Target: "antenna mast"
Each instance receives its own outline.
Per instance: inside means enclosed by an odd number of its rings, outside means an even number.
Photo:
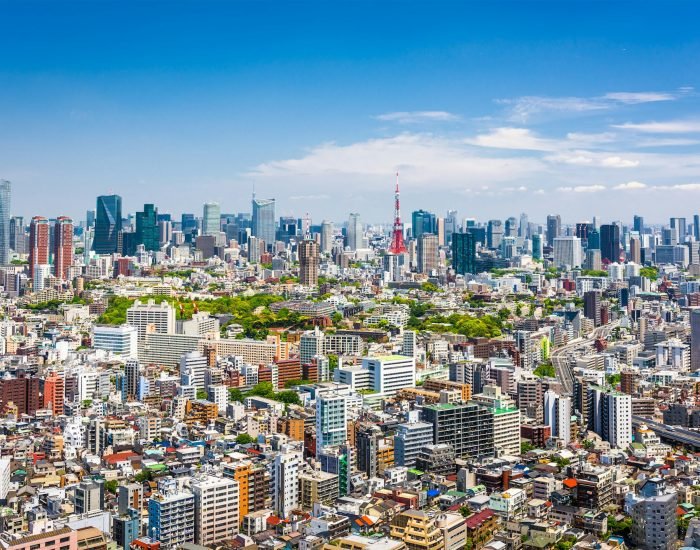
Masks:
[[[395,199],[394,220],[391,243],[389,247],[389,253],[396,255],[407,252],[407,249],[405,245],[403,233],[403,225],[400,214],[400,202],[399,179],[399,174],[397,171],[396,176]]]

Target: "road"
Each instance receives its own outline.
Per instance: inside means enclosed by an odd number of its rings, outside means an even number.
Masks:
[[[573,369],[569,360],[573,352],[585,347],[592,346],[596,339],[600,337],[606,338],[615,327],[619,326],[619,320],[613,322],[595,329],[585,338],[578,338],[555,350],[551,354],[552,363],[555,369],[557,379],[561,382],[565,392],[569,395],[573,395],[573,384],[574,378]]]
[[[643,423],[656,433],[661,439],[678,443],[700,450],[700,433],[677,427],[670,427],[664,424],[639,416],[632,416],[632,425],[636,427]]]

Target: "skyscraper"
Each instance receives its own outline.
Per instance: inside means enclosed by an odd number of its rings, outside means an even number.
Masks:
[[[19,254],[23,254],[27,252],[27,243],[25,231],[24,218],[20,216],[15,216],[11,218],[9,228],[9,243],[10,249]]]
[[[93,250],[99,254],[112,254],[118,250],[118,237],[121,229],[122,211],[121,197],[117,195],[107,195],[97,197],[95,228],[95,232],[93,240]]]
[[[299,277],[301,285],[310,286],[314,286],[318,284],[319,261],[319,244],[312,240],[302,240],[298,246],[298,253],[300,265]]]
[[[620,258],[621,247],[620,246],[620,229],[618,225],[614,224],[606,224],[600,226],[600,241],[601,257],[604,263],[609,263],[618,262]]]
[[[412,232],[414,237],[417,238],[426,233],[437,234],[437,223],[435,214],[422,210],[412,212]]]
[[[144,204],[143,212],[136,212],[136,229],[135,234],[136,244],[143,244],[147,251],[156,251],[160,249],[160,235],[157,218],[159,213],[153,204]]]
[[[469,232],[463,233],[454,233],[452,236],[452,265],[456,273],[463,275],[476,272],[476,241],[473,234]]]
[[[678,241],[679,243],[683,243],[685,241],[686,231],[686,218],[675,218],[671,217],[670,220],[670,228],[676,229]]]
[[[220,231],[220,221],[221,217],[220,206],[218,203],[211,202],[204,204],[203,209],[202,234],[205,235],[217,235]]]
[[[356,250],[363,247],[363,233],[362,224],[360,218],[360,214],[356,213],[351,213],[349,217],[346,234],[347,246],[352,250]]]
[[[555,215],[547,215],[547,245],[551,247],[553,244],[555,238],[560,236],[561,232],[561,218],[559,214]]]
[[[700,371],[700,308],[693,308],[690,312],[691,342],[691,362],[690,369],[693,371]]]
[[[30,229],[30,240],[29,263],[30,276],[33,277],[37,265],[48,265],[50,261],[49,254],[50,233],[49,220],[41,216],[36,216],[32,218]]]
[[[644,231],[644,218],[641,216],[635,215],[633,219],[633,229],[641,235]]]
[[[693,232],[694,240],[696,241],[700,241],[700,215],[697,214],[693,216]]]
[[[423,233],[418,239],[417,254],[417,263],[418,271],[421,273],[429,274],[437,270],[439,261],[438,243],[438,239],[437,235],[427,233]]]
[[[259,239],[262,239],[268,249],[274,245],[275,241],[275,199],[258,199],[254,197],[252,201],[252,229],[251,234]]]
[[[55,224],[53,248],[54,260],[54,273],[57,278],[64,279],[68,279],[68,268],[72,265],[74,252],[73,243],[73,234],[74,228],[72,218],[65,216],[58,217]]]
[[[323,253],[330,253],[332,249],[333,243],[333,225],[331,222],[324,220],[321,225],[320,237],[320,251]]]
[[[325,393],[321,396],[318,396],[316,400],[316,451],[318,456],[324,448],[343,444],[347,439],[347,405],[345,396],[332,393]]]
[[[0,180],[0,265],[7,265],[10,261],[10,253],[9,255],[10,246],[9,242],[10,232],[9,226],[11,202],[11,183],[6,180]]]
[[[503,238],[503,234],[504,230],[502,220],[489,220],[487,228],[487,244],[488,248],[495,249],[499,248],[501,246],[501,242]]]
[[[581,239],[574,236],[558,237],[553,240],[554,247],[553,254],[553,259],[555,266],[581,267],[583,258],[582,257]]]
[[[542,237],[540,234],[532,234],[532,258],[535,260],[542,260],[543,256]]]

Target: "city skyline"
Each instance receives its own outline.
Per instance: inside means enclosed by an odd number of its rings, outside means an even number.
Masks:
[[[140,4],[140,19],[114,2],[53,4],[38,1],[44,14],[37,18],[31,4],[5,4],[13,56],[1,59],[0,121],[5,131],[0,138],[0,176],[15,183],[13,215],[68,215],[80,220],[86,207],[78,197],[117,193],[136,211],[142,203],[155,203],[163,212],[189,211],[185,205],[215,200],[227,211],[246,211],[251,193],[277,199],[277,213],[340,220],[357,211],[369,222],[389,222],[393,172],[401,171],[403,210],[443,211],[446,206],[483,219],[524,211],[542,219],[553,210],[572,220],[583,211],[611,220],[639,213],[652,220],[678,215],[678,203],[694,199],[700,192],[700,165],[696,158],[700,136],[697,108],[698,30],[692,25],[698,10],[689,2],[667,2],[663,11],[651,5],[571,3],[509,2],[426,5],[402,1],[394,9],[370,3],[324,5],[310,1],[292,6],[239,3],[219,6],[216,15],[182,2],[165,14],[153,4]],[[328,24],[341,15],[347,25]]]

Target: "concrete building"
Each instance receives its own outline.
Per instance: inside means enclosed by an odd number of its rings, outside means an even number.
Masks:
[[[138,332],[137,328],[129,325],[114,326],[100,325],[95,325],[93,329],[93,348],[107,351],[120,356],[126,359],[138,359]]]
[[[658,478],[651,478],[644,480],[637,494],[629,493],[625,500],[625,511],[632,517],[632,524],[630,539],[634,547],[646,550],[674,550],[677,546],[676,510],[678,502],[678,497],[676,491],[666,487],[664,479]]]
[[[156,304],[154,300],[149,300],[146,304],[138,300],[127,310],[127,324],[137,328],[139,339],[143,340],[148,332],[152,332],[164,334],[174,334],[176,326],[175,317],[175,310],[168,302],[163,302]]]
[[[296,452],[283,452],[275,456],[273,464],[273,474],[274,502],[273,504],[274,510],[280,517],[287,518],[293,510],[298,508],[299,504],[299,477],[302,460],[301,454]]]
[[[180,489],[173,478],[160,484],[159,490],[152,495],[148,502],[148,535],[151,539],[159,541],[164,548],[175,548],[182,544],[194,542],[195,532],[195,502],[194,495],[189,491]]]
[[[431,405],[423,408],[423,419],[433,425],[433,439],[436,444],[452,444],[457,458],[477,458],[490,457],[494,455],[494,424],[493,413],[486,406],[471,402],[463,404],[443,404]]]
[[[325,393],[316,399],[316,446],[317,456],[325,447],[341,445],[345,443],[347,439],[347,397],[334,393]]]
[[[194,477],[190,485],[194,498],[194,543],[204,546],[211,546],[224,540],[232,538],[238,533],[239,519],[239,491],[238,482],[232,479],[207,475]]]
[[[550,427],[552,437],[559,439],[566,447],[571,439],[571,398],[561,396],[552,390],[548,390],[544,395],[544,423]]]

